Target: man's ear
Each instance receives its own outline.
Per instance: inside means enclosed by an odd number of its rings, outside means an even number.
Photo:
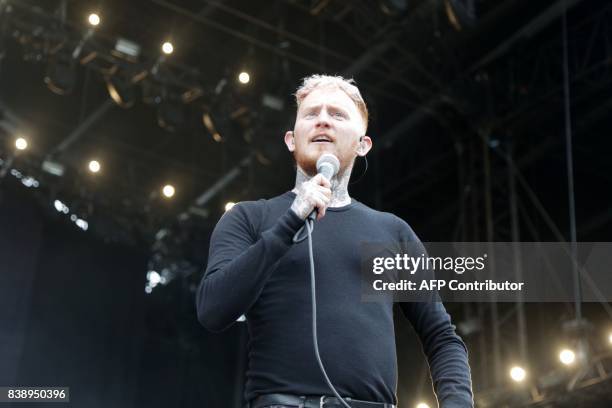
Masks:
[[[292,131],[288,131],[285,133],[284,140],[287,147],[290,152],[294,152],[295,148],[294,132]]]
[[[365,135],[360,138],[360,141],[358,145],[357,152],[358,155],[363,157],[364,156],[371,150],[373,144],[371,139],[369,136]]]

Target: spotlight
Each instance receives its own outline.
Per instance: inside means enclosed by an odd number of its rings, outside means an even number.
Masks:
[[[428,404],[424,402],[419,402],[416,406],[416,408],[430,408]]]
[[[175,192],[175,188],[171,185],[168,184],[163,187],[162,192],[165,197],[170,198],[174,196]]]
[[[181,98],[180,98],[183,103],[188,104],[199,98],[203,95],[203,91],[202,88],[198,87],[192,87],[181,94]]]
[[[280,111],[282,111],[284,107],[284,103],[282,99],[276,96],[269,94],[263,94],[261,101],[262,105],[273,110]]]
[[[74,88],[76,81],[75,61],[68,56],[63,54],[58,54],[49,61],[44,80],[48,88],[53,92],[59,95],[65,95],[70,93]]]
[[[230,202],[232,201],[225,203],[225,211],[229,211],[235,204],[235,202]]]
[[[611,345],[612,345],[612,331],[609,335],[608,340]]]
[[[215,142],[221,142],[223,139],[219,132],[217,131],[213,122],[212,118],[208,112],[205,112],[202,117],[203,123],[208,131],[212,136]]]
[[[77,218],[75,222],[76,225],[84,231],[87,231],[88,229],[88,222],[82,219]]]
[[[57,211],[66,214],[68,214],[70,211],[67,205],[65,204],[61,201],[56,199],[55,201],[54,199],[54,206]]]
[[[42,166],[42,170],[48,173],[59,177],[63,176],[65,169],[63,165],[60,163],[47,159],[43,161]]]
[[[28,147],[28,143],[26,139],[22,137],[20,137],[16,139],[15,143],[15,147],[19,150],[24,150]]]
[[[37,180],[30,176],[26,176],[21,179],[22,184],[27,187],[29,188],[33,187],[34,188],[38,188],[40,184]]]
[[[98,14],[95,13],[91,13],[88,17],[88,21],[90,25],[94,27],[98,26],[100,22],[100,18]]]
[[[241,72],[238,77],[239,82],[243,84],[245,84],[249,83],[250,79],[250,75],[246,72]]]
[[[476,21],[476,14],[474,0],[444,0],[444,6],[447,17],[452,27],[457,31],[461,31],[466,26],[470,27],[474,25]]]
[[[522,367],[518,366],[515,366],[511,368],[510,372],[510,376],[513,381],[518,382],[522,382],[526,377],[526,372]]]
[[[572,365],[575,361],[575,354],[572,350],[568,349],[563,349],[559,354],[559,358],[561,362],[565,365]]]
[[[114,51],[123,57],[129,60],[132,59],[137,59],[140,54],[141,49],[138,44],[126,39],[122,38],[118,38],[115,44]]]
[[[147,274],[147,278],[151,287],[153,287],[157,286],[157,284],[161,282],[161,277],[158,272],[154,271],[149,271]]]
[[[99,172],[101,167],[99,162],[95,160],[91,160],[89,163],[89,170],[93,173],[97,173]]]
[[[133,106],[135,101],[134,89],[133,88],[127,79],[116,76],[109,76],[105,78],[105,79],[108,92],[110,96],[117,105],[123,108],[129,108]]]
[[[162,52],[167,55],[169,55],[173,53],[174,47],[173,49],[173,44],[170,42],[167,41],[162,44]]]

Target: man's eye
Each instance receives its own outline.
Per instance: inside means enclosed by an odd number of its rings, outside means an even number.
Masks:
[[[307,118],[312,117],[316,115],[312,112],[309,112],[305,114],[305,115],[303,116]]]
[[[343,118],[346,116],[341,112],[335,112],[334,115],[335,117],[339,117]]]

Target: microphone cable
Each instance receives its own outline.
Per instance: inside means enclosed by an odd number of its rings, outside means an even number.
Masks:
[[[349,404],[341,397],[331,382],[326,372],[320,357],[318,345],[317,332],[316,292],[315,283],[315,272],[313,251],[312,242],[312,232],[314,229],[314,219],[308,217],[305,221],[304,226],[294,235],[293,242],[295,243],[303,241],[307,236],[308,240],[308,248],[310,267],[311,295],[312,315],[312,324],[313,342],[315,354],[319,367],[327,384],[335,396],[345,408],[351,408]],[[304,229],[307,235],[300,237],[300,234]]]
[[[349,182],[348,186],[350,186],[357,183],[358,182],[364,177],[367,172],[368,168],[368,161],[367,156],[363,156],[363,158],[365,162],[365,167],[363,171],[359,177],[357,179],[350,182]]]

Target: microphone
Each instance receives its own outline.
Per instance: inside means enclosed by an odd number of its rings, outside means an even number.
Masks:
[[[325,153],[319,157],[316,164],[317,172],[323,175],[326,179],[331,180],[338,173],[340,165],[338,158],[334,155],[329,153]],[[316,208],[309,214],[308,218],[314,222],[318,213]]]

